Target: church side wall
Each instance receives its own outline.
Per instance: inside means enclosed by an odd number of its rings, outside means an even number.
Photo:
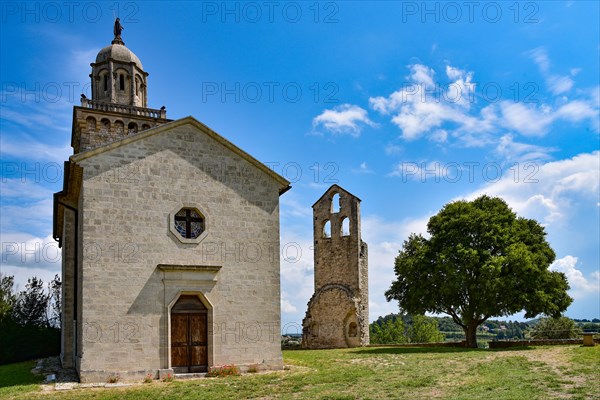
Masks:
[[[68,368],[74,367],[73,359],[74,357],[74,343],[75,335],[73,322],[75,318],[74,314],[75,290],[74,284],[75,252],[75,213],[71,210],[67,209],[64,214],[63,229],[62,260],[61,278],[62,286],[62,297],[61,310],[62,314],[61,325],[61,362],[63,367]]]
[[[209,320],[209,364],[214,365],[233,363],[239,365],[260,364],[267,368],[282,368],[280,343],[279,188],[266,174],[190,125],[184,125],[84,160],[80,163],[84,170],[81,217],[83,241],[82,323],[83,349],[80,374],[83,381],[105,381],[110,374],[119,373],[124,377],[139,377],[169,367],[169,307],[181,292],[201,293],[212,308]],[[198,206],[206,215],[207,236],[199,243],[182,243],[169,230],[169,214],[185,205]],[[213,278],[203,274],[166,272],[157,268],[159,264],[222,266]]]

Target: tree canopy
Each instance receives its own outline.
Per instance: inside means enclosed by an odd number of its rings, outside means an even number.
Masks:
[[[36,277],[29,278],[24,291],[16,292],[14,286],[14,277],[0,274],[0,364],[9,363],[56,355],[60,352],[60,294],[61,282],[57,274],[53,280],[46,285],[42,280]]]
[[[438,214],[430,218],[427,227],[429,239],[412,233],[395,260],[396,279],[385,294],[388,301],[398,300],[402,312],[421,314],[427,312],[448,314],[465,332],[468,347],[476,347],[476,328],[490,317],[510,315],[525,310],[525,318],[532,318],[540,314],[558,317],[573,302],[566,292],[569,288],[565,274],[547,269],[555,258],[555,253],[547,242],[544,228],[535,220],[518,217],[502,199],[484,195],[472,201],[461,200],[446,204]]]
[[[541,318],[534,327],[532,333],[532,337],[536,339],[564,339],[577,338],[582,331],[581,328],[577,327],[575,323],[572,319],[563,316],[558,318]]]

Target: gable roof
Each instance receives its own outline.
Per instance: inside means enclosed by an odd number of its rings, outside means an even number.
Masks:
[[[340,192],[345,193],[345,194],[355,198],[361,203],[361,199],[351,193],[340,186],[336,184],[334,184],[324,192],[324,194],[312,205],[313,209],[318,203],[322,201],[323,198],[327,196],[328,197],[331,192],[340,193]]]
[[[246,152],[193,117],[189,116],[184,118],[178,119],[143,131],[139,133],[105,145],[80,153],[71,156],[69,160],[76,163],[91,158],[109,151],[149,137],[167,132],[177,127],[185,125],[189,125],[193,126],[219,143],[231,151],[250,163],[269,176],[281,186],[279,193],[280,195],[291,189],[290,182],[256,159]]]

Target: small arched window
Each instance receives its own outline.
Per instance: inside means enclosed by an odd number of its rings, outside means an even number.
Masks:
[[[101,121],[102,128],[107,129],[107,130],[110,129],[110,122],[107,118],[103,118]]]
[[[340,211],[341,205],[341,198],[339,194],[337,193],[336,193],[332,196],[331,205],[331,213],[336,213]]]
[[[131,121],[128,125],[128,133],[137,133],[138,129],[138,127],[136,123],[132,122]]]
[[[123,74],[119,74],[119,89],[122,91],[126,90],[125,89],[125,78]]]
[[[105,73],[102,77],[102,79],[103,91],[106,92],[108,91],[108,75],[106,74]]]
[[[341,236],[349,236],[350,234],[350,221],[348,217],[344,217],[342,220],[341,229]]]
[[[116,120],[114,124],[115,130],[115,131],[119,133],[123,133],[124,131],[124,124],[122,121],[118,120]]]
[[[94,117],[90,116],[86,118],[86,121],[88,130],[95,130],[96,128],[96,120]]]
[[[323,230],[322,234],[324,238],[330,238],[331,236],[331,222],[328,220],[324,221]]]

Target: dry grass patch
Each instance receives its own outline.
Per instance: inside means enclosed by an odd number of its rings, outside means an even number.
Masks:
[[[284,351],[284,361],[289,370],[227,377],[220,379],[204,379],[192,381],[177,381],[167,384],[161,382],[116,389],[85,389],[43,394],[33,386],[27,386],[27,390],[18,390],[19,382],[3,398],[26,399],[93,399],[136,400],[142,398],[146,400],[179,398],[208,400],[217,399],[321,399],[336,400],[359,399],[479,399],[533,399],[546,400],[550,398],[600,399],[597,378],[600,374],[600,348],[583,348],[576,346],[501,350],[481,350],[442,348],[367,348],[303,351]]]

